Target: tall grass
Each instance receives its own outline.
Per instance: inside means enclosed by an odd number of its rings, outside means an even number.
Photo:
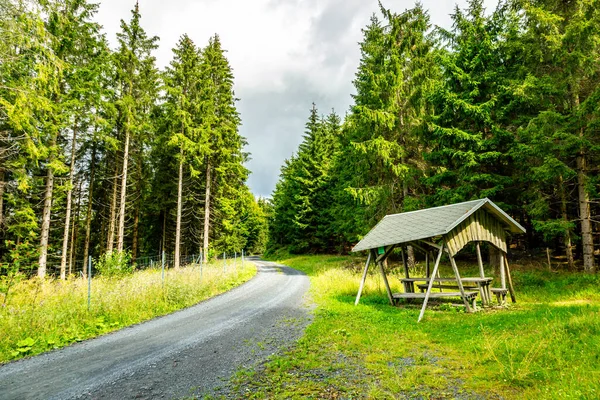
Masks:
[[[242,269],[239,262],[236,268],[229,266],[224,269],[220,261],[201,268],[197,266],[165,271],[164,285],[160,269],[150,269],[122,277],[94,277],[92,281],[91,306],[88,311],[88,281],[79,277],[67,281],[34,279],[22,282],[12,289],[6,304],[0,307],[0,363],[57,348],[93,337],[187,307],[226,291],[250,279],[257,272],[254,264],[247,261]]]
[[[311,277],[311,294],[317,306],[314,320],[296,347],[266,365],[267,374],[258,373],[236,381],[240,388],[251,387],[254,398],[300,398],[305,396],[321,398],[479,398],[600,399],[600,276],[580,273],[550,272],[527,265],[511,264],[518,303],[509,305],[508,309],[496,308],[466,315],[463,309],[447,305],[429,307],[422,322],[416,323],[421,303],[390,307],[380,275],[372,268],[359,306],[354,305],[364,259],[325,256],[282,258],[282,263],[306,272]],[[393,292],[402,291],[397,272],[392,272],[390,279]],[[442,274],[451,276],[449,267],[445,265]],[[460,265],[461,271],[477,273],[476,267],[471,271]]]

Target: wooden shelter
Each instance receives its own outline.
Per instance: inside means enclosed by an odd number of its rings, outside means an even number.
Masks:
[[[510,233],[518,234],[526,232],[524,228],[490,200],[486,198],[462,203],[385,216],[351,251],[369,251],[355,304],[358,304],[364,285],[370,263],[374,262],[378,265],[391,305],[400,298],[423,299],[423,305],[419,318],[421,320],[430,297],[461,297],[468,312],[472,312],[468,300],[476,298],[477,292],[465,291],[464,285],[476,283],[483,302],[489,301],[491,296],[489,286],[492,278],[485,277],[479,242],[488,242],[500,251],[500,270],[501,288],[491,290],[504,296],[508,290],[514,303],[516,300],[509,268],[506,256],[507,252],[506,236]],[[405,289],[404,293],[392,293],[385,271],[386,260],[393,250],[401,246],[406,279],[402,279]],[[470,242],[476,243],[480,277],[472,278],[461,278],[454,256]],[[426,278],[410,278],[404,248],[409,245],[426,255]],[[448,255],[455,276],[451,279],[439,278],[438,269],[443,254]],[[414,285],[415,281],[424,281],[427,285],[418,285],[423,289],[427,289],[425,293],[414,293]],[[429,270],[433,252],[437,252],[433,271]],[[442,288],[457,287],[458,292],[441,292]],[[431,293],[434,286],[440,289],[440,293]]]

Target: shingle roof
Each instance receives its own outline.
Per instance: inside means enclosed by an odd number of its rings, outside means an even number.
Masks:
[[[490,200],[488,198],[466,202],[385,216],[352,250],[354,252],[429,238],[446,234],[476,211],[483,207],[505,225],[507,230],[513,233],[524,233],[525,229]]]

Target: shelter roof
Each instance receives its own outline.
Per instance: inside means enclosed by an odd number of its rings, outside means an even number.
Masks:
[[[512,233],[525,233],[524,228],[489,199],[485,198],[466,202],[385,216],[352,250],[354,252],[430,238],[447,234],[468,217],[480,209],[484,209],[499,220],[504,225],[506,230]]]

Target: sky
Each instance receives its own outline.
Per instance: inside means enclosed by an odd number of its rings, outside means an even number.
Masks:
[[[348,112],[354,91],[352,82],[360,60],[359,42],[363,39],[361,29],[367,25],[373,13],[378,13],[378,0],[139,0],[142,26],[148,34],[160,37],[159,48],[155,54],[159,68],[164,68],[172,59],[172,50],[182,34],[187,33],[198,46],[204,47],[215,33],[219,35],[235,77],[235,92],[242,121],[240,132],[249,142],[245,150],[252,155],[246,167],[252,172],[247,183],[255,196],[269,197],[274,189],[284,160],[290,158],[302,140],[305,125],[313,101],[321,114],[329,114],[333,108],[342,117]],[[116,34],[120,29],[120,19],[129,20],[136,0],[98,0],[100,5],[96,20],[102,25],[112,46],[116,48]],[[424,7],[429,10],[432,24],[448,28],[452,27],[450,15],[457,4],[462,7],[466,4],[466,0],[420,0]],[[399,13],[414,5],[414,1],[398,0],[382,0],[383,6]],[[495,8],[496,0],[484,0],[488,12]]]

